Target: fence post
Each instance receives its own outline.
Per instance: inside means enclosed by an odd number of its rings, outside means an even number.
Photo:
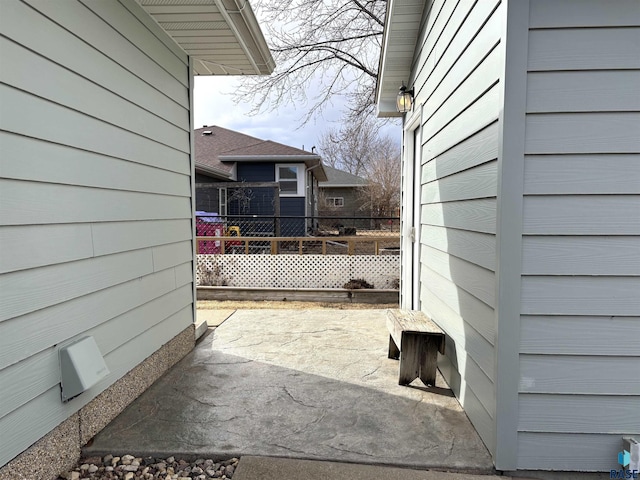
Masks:
[[[348,255],[354,255],[355,251],[355,245],[353,240],[349,238],[348,243]]]

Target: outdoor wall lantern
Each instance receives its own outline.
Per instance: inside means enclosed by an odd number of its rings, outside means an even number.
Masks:
[[[397,109],[399,113],[405,113],[411,111],[413,102],[414,89],[407,90],[407,88],[403,83],[400,88],[397,97]]]

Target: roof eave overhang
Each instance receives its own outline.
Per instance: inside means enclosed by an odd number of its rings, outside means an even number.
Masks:
[[[313,168],[312,172],[319,181],[326,181],[327,177],[321,161],[321,157],[317,155],[309,155],[301,154],[299,155],[221,155],[218,157],[221,162],[268,162],[283,163],[304,162],[307,168]]]
[[[389,0],[387,8],[379,66],[379,74],[376,89],[376,109],[378,117],[400,117],[404,114],[397,112],[396,99],[398,91],[403,82],[407,85],[410,78],[414,52],[420,30],[423,6],[425,2],[421,0]]]
[[[320,182],[318,187],[325,188],[357,188],[366,187],[367,185],[366,183],[360,184],[338,184],[327,182]]]
[[[275,63],[254,13],[248,0],[211,0],[207,3],[185,0],[177,0],[173,2],[165,0],[136,0],[142,8],[173,40],[183,51],[193,59],[195,75],[267,75],[273,72]]]
[[[195,168],[196,172],[215,177],[215,178],[225,180],[233,180],[233,172],[230,172],[218,169],[208,166],[201,164],[196,163]]]
[[[313,162],[310,164],[314,165],[320,162],[321,157],[317,155],[307,155],[303,154],[295,155],[280,155],[269,154],[265,155],[219,155],[219,160],[225,162],[249,162],[247,161],[256,162],[298,162],[302,161],[307,162]]]
[[[260,75],[270,75],[273,71],[275,67],[275,63],[264,36],[249,2],[249,0],[212,0],[217,4],[220,9],[222,14],[226,16],[227,22],[236,35],[236,37],[255,69],[255,74]]]

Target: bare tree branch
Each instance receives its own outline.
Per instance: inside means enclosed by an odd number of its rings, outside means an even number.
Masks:
[[[280,106],[292,103],[305,103],[308,110],[301,120],[303,125],[320,112],[334,99],[340,97],[346,101],[344,115],[349,119],[372,114],[378,70],[378,64],[387,0],[257,0],[256,9],[276,63],[276,71],[270,77],[246,77],[236,92],[238,97],[254,104],[252,114],[275,110]]]
[[[351,123],[341,129],[331,129],[324,133],[319,139],[319,150],[325,162],[331,166],[368,179],[370,183],[358,191],[362,204],[362,209],[377,217],[396,216],[400,201],[400,146],[389,136],[380,135],[379,129],[381,125],[366,117],[361,117],[360,121]]]

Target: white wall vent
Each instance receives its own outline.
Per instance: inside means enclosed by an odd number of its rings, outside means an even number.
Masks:
[[[61,348],[59,352],[61,375],[61,396],[63,402],[67,402],[93,386],[110,373],[105,363],[101,353],[93,337],[87,336]]]

